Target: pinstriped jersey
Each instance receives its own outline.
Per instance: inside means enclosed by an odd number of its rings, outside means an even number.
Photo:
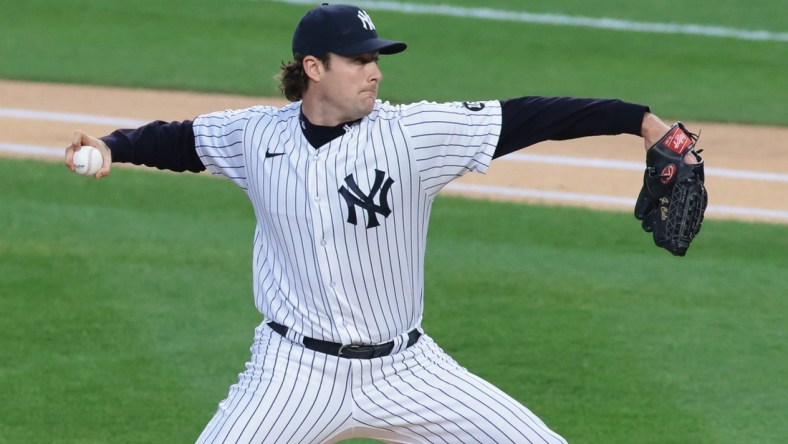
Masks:
[[[256,308],[267,318],[289,327],[297,334],[344,344],[386,342],[421,324],[423,308],[424,259],[431,205],[442,186],[470,171],[486,172],[501,133],[501,108],[499,102],[418,103],[400,106],[378,101],[371,113],[356,123],[346,126],[344,134],[319,147],[311,146],[304,135],[300,122],[300,101],[281,108],[262,106],[203,115],[194,120],[195,146],[202,162],[212,174],[227,177],[245,191],[252,203],[257,220],[253,249],[253,289]]]

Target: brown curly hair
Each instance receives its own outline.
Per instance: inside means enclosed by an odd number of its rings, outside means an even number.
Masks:
[[[278,87],[281,93],[289,100],[294,102],[302,99],[303,93],[307,90],[309,77],[305,74],[303,67],[304,56],[296,55],[294,60],[286,63],[282,62],[281,71],[278,77],[280,82]],[[330,54],[328,53],[318,58],[328,70],[330,65]]]

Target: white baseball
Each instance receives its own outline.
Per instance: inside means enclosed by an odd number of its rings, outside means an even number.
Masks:
[[[73,161],[75,172],[81,175],[88,176],[95,175],[103,165],[103,158],[99,150],[91,146],[82,146],[78,151],[74,152]]]

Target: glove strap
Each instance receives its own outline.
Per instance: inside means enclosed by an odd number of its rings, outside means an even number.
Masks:
[[[698,135],[692,133],[688,131],[682,122],[676,122],[668,132],[658,143],[673,152],[679,155],[683,155],[690,149],[698,139]]]

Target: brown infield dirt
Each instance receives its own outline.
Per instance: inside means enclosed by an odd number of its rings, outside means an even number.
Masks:
[[[788,127],[772,127],[687,121],[687,126],[694,131],[703,131],[697,147],[704,149],[710,205],[707,217],[788,224]],[[193,119],[197,115],[218,110],[243,108],[258,104],[284,105],[284,99],[184,92],[141,90],[0,80],[0,110],[15,109],[132,119],[144,121]],[[626,169],[572,166],[535,162],[520,162],[504,157],[493,162],[487,175],[470,174],[458,180],[458,184],[505,187],[553,192],[602,195],[634,200],[642,182],[642,173]],[[97,136],[104,135],[117,128],[107,125],[59,121],[55,119],[32,119],[0,115],[0,143],[52,147],[52,154],[36,156],[51,160],[56,159],[69,143],[73,129],[81,129]],[[611,137],[592,137],[570,141],[541,143],[519,152],[551,156],[566,156],[642,163],[645,157],[642,139],[634,136],[623,135]],[[544,197],[501,197],[492,193],[472,192],[477,197],[632,211],[620,205],[559,201]],[[714,174],[715,169],[730,170],[767,174],[766,178],[745,178]],[[762,210],[757,214],[731,214],[725,211],[711,211],[715,208],[746,208]],[[36,157],[28,154],[10,154],[1,150],[2,155]],[[446,194],[460,194],[458,190],[446,190]]]

